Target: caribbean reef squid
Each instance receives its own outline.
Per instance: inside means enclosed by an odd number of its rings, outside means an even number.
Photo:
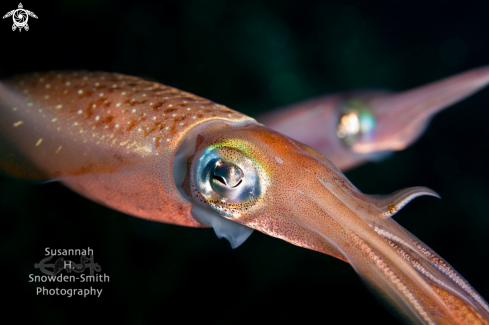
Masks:
[[[90,72],[48,72],[18,76],[0,83],[0,169],[9,176],[32,181],[59,181],[75,191],[97,202],[137,217],[189,227],[213,227],[218,236],[227,238],[233,247],[239,246],[254,229],[292,244],[333,256],[350,264],[368,286],[374,289],[382,301],[395,308],[404,319],[418,324],[487,324],[489,320],[489,306],[479,294],[446,262],[422,242],[396,223],[391,217],[414,198],[423,195],[438,196],[433,190],[421,187],[403,189],[388,195],[370,195],[361,193],[332,162],[311,147],[258,123],[254,119],[226,107],[188,93],[154,82],[114,73]],[[395,103],[387,101],[382,108],[386,109]],[[379,150],[385,150],[386,146],[378,145]]]

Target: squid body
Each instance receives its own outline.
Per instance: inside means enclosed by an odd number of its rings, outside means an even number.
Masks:
[[[487,324],[489,320],[489,305],[453,268],[423,243],[390,218],[413,198],[422,195],[438,196],[432,190],[421,187],[404,189],[388,195],[367,195],[362,193],[325,157],[310,147],[259,124],[253,119],[226,107],[176,89],[141,79],[113,73],[63,72],[50,72],[19,76],[0,83],[0,169],[8,175],[23,179],[41,181],[58,180],[75,191],[100,203],[134,216],[174,224],[193,227],[213,227],[219,237],[226,237],[234,248],[242,243],[254,229],[299,246],[331,255],[351,264],[360,277],[405,319],[420,324]]]

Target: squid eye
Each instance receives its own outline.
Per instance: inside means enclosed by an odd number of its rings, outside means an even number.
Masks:
[[[351,147],[360,140],[369,141],[375,126],[375,121],[370,111],[370,109],[361,102],[354,100],[349,100],[339,110],[339,120],[337,126],[337,135],[343,142],[346,146]]]
[[[221,201],[231,203],[241,203],[248,202],[257,198],[262,192],[262,186],[256,165],[247,157],[237,150],[228,148],[211,148],[204,151],[202,155],[198,160],[196,164],[193,172],[195,183],[195,190],[201,194],[207,199]]]
[[[244,175],[242,170],[238,167],[234,165],[226,163],[221,160],[217,160],[212,177],[213,187],[215,190],[217,186],[221,186],[223,185],[229,188],[235,188],[239,186],[242,182]]]

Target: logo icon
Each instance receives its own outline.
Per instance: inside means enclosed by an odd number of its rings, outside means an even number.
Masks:
[[[12,26],[12,30],[14,31],[18,28],[20,33],[23,27],[27,32],[29,29],[29,27],[27,23],[28,21],[28,17],[30,16],[37,19],[38,17],[32,12],[28,10],[23,9],[23,7],[22,3],[19,3],[18,8],[9,12],[3,16],[3,19],[7,18],[11,16],[13,17],[13,21],[14,23]]]
[[[56,275],[60,273],[64,268],[69,274],[73,271],[77,273],[82,273],[86,269],[90,269],[90,275],[92,275],[96,272],[100,272],[101,268],[98,263],[94,263],[93,255],[83,256],[80,257],[80,264],[77,264],[71,261],[66,260],[62,257],[57,259],[57,261],[53,264],[46,264],[52,259],[53,255],[43,259],[40,263],[36,263],[33,267],[40,269],[44,274],[49,275]],[[52,268],[52,271],[48,270],[48,268]]]

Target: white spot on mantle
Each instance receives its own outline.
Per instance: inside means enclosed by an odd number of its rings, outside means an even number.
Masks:
[[[283,164],[284,162],[281,158],[277,157],[275,157],[276,162],[280,164]]]

